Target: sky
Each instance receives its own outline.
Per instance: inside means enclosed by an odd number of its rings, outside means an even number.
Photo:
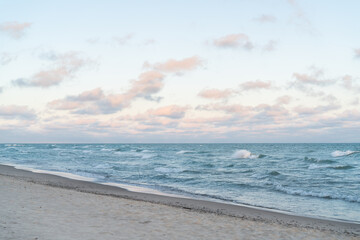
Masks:
[[[193,143],[334,142],[360,142],[360,17],[360,1],[356,0],[206,0],[190,1],[178,0],[91,1],[0,0],[0,143]]]

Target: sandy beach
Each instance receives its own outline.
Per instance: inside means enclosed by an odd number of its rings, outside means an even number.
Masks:
[[[197,200],[132,192],[116,187],[69,179],[47,174],[40,174],[1,165],[0,170],[0,239],[359,239],[360,233],[360,224],[309,218],[247,207]]]

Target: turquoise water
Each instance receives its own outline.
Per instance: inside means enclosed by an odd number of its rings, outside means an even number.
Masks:
[[[119,183],[144,187],[168,193],[203,199],[249,205],[280,210],[302,215],[339,219],[354,221],[360,221],[360,144],[4,144],[0,145],[0,163],[24,166],[36,169],[65,172],[81,176],[94,178],[96,182],[105,183]]]

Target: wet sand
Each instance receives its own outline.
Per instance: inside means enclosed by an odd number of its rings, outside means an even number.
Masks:
[[[360,239],[360,224],[354,223],[296,216],[279,212],[242,206],[198,200],[127,191],[121,188],[89,182],[70,179],[48,174],[43,174],[22,170],[9,166],[0,165],[0,239],[147,239],[314,239]]]

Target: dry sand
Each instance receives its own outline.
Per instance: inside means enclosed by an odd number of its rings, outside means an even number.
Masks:
[[[167,239],[359,239],[360,225],[356,224],[323,220],[294,216],[238,206],[211,202],[177,198],[130,192],[119,188],[92,183],[73,180],[51,175],[34,173],[16,169],[6,166],[0,166],[0,239]]]

